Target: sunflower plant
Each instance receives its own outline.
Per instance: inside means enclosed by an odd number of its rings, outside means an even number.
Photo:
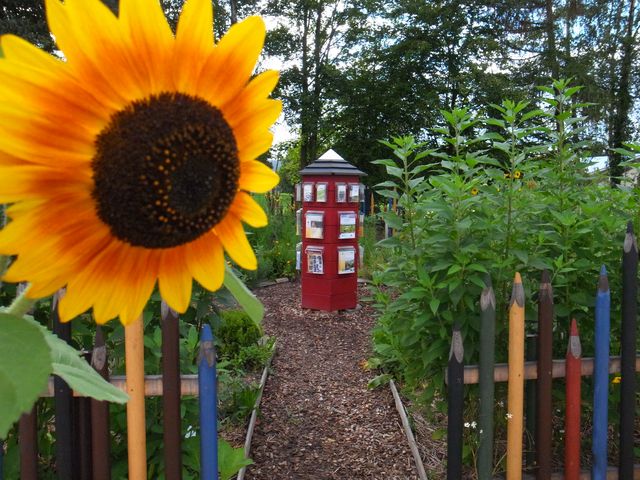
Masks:
[[[240,267],[252,270],[257,268],[257,259],[246,237],[243,223],[256,227],[267,225],[267,216],[249,193],[270,191],[278,182],[278,176],[256,158],[268,150],[272,142],[270,127],[281,112],[281,102],[268,98],[279,78],[274,70],[251,77],[265,38],[265,24],[259,17],[251,17],[233,26],[224,37],[214,44],[211,0],[186,0],[174,35],[157,0],[121,0],[117,16],[99,0],[45,0],[47,20],[60,54],[54,57],[12,34],[0,37],[0,158],[0,203],[6,204],[7,225],[0,231],[0,255],[13,258],[2,280],[29,283],[29,287],[0,317],[0,438],[20,413],[28,410],[44,387],[50,372],[63,376],[73,388],[85,394],[112,401],[126,401],[126,396],[103,383],[69,347],[25,315],[36,300],[65,289],[58,306],[61,321],[68,321],[90,309],[99,325],[117,317],[125,326],[139,318],[156,285],[163,299],[180,314],[190,306],[193,279],[212,292],[225,285],[257,321],[263,309],[225,262],[225,253]],[[76,378],[55,365],[73,366]]]

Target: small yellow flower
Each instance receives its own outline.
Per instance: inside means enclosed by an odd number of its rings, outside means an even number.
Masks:
[[[611,383],[613,384],[617,384],[621,383],[621,376],[616,376],[612,379]]]
[[[479,192],[479,191],[476,187],[472,188],[470,193],[474,196],[478,194]]]
[[[516,179],[520,179],[522,177],[522,173],[518,170],[516,170],[514,174],[514,178]]]

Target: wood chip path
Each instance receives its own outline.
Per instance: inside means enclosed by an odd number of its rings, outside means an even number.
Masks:
[[[266,315],[263,322],[266,333],[277,337],[277,352],[262,400],[259,422],[254,433],[251,454],[255,464],[247,470],[246,479],[282,480],[331,479],[410,480],[417,479],[412,457],[389,389],[367,390],[367,382],[372,374],[363,370],[362,363],[370,354],[371,330],[374,324],[373,313],[369,307],[343,314],[320,312],[300,309],[300,283],[286,283],[260,289],[257,293],[265,305]]]

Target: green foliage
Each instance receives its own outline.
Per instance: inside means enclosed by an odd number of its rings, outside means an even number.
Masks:
[[[0,321],[2,325],[0,332],[0,438],[5,438],[10,427],[18,419],[21,414],[29,411],[41,392],[46,386],[51,369],[51,356],[49,347],[38,325],[34,325],[21,318],[6,314],[0,314]]]
[[[220,439],[218,443],[218,460],[220,467],[220,480],[228,480],[234,476],[240,469],[249,465],[253,464],[253,460],[245,458],[245,457],[243,448],[233,448],[229,443],[222,439]]]
[[[215,330],[214,335],[219,345],[219,358],[230,360],[238,357],[242,352],[243,348],[248,347],[257,346],[257,342],[262,336],[262,332],[260,328],[253,323],[243,310],[228,310],[222,312],[222,322]]]
[[[557,323],[561,326],[555,338],[556,356],[564,355],[569,318],[576,317],[580,321],[584,356],[592,355],[593,320],[588,313],[593,304],[594,286],[601,263],[608,266],[613,296],[618,288],[619,254],[627,219],[638,211],[633,195],[621,189],[611,189],[602,175],[587,172],[590,143],[584,139],[583,105],[573,100],[579,89],[559,80],[550,88],[542,88],[537,103],[505,101],[490,108],[497,114],[488,119],[464,109],[442,112],[446,124],[436,129],[438,150],[431,150],[409,138],[397,138],[387,143],[396,158],[378,161],[386,169],[389,179],[378,186],[380,195],[398,200],[398,213],[386,212],[381,215],[397,232],[379,245],[387,250],[387,263],[374,276],[374,298],[380,317],[374,332],[374,352],[386,369],[394,371],[428,403],[443,386],[443,375],[453,324],[461,325],[465,346],[465,362],[476,362],[479,330],[479,299],[484,275],[491,274],[497,299],[496,361],[506,360],[506,315],[510,283],[516,270],[523,276],[527,301],[527,330],[535,330],[534,294],[542,269],[550,269],[554,286]]]
[[[270,222],[266,227],[254,229],[247,229],[250,233],[249,240],[255,250],[258,261],[258,269],[254,272],[246,272],[248,282],[257,282],[262,280],[286,277],[292,279],[295,275],[295,249],[298,239],[295,229],[295,213],[293,209],[292,195],[288,193],[273,193],[267,195],[254,197],[267,213]]]
[[[262,304],[238,277],[228,264],[225,270],[224,285],[234,297],[238,303],[242,306],[244,311],[251,320],[257,325],[259,325],[264,315],[264,308]]]

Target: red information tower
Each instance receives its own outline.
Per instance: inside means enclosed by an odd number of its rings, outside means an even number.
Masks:
[[[360,183],[360,178],[366,174],[347,162],[334,151],[330,149],[316,161],[301,170],[302,183],[298,188],[297,195],[302,203],[302,211],[299,217],[302,240],[301,259],[300,263],[302,283],[302,308],[330,311],[355,308],[357,304],[357,278],[359,251],[358,246],[359,204],[364,195],[364,188]]]

